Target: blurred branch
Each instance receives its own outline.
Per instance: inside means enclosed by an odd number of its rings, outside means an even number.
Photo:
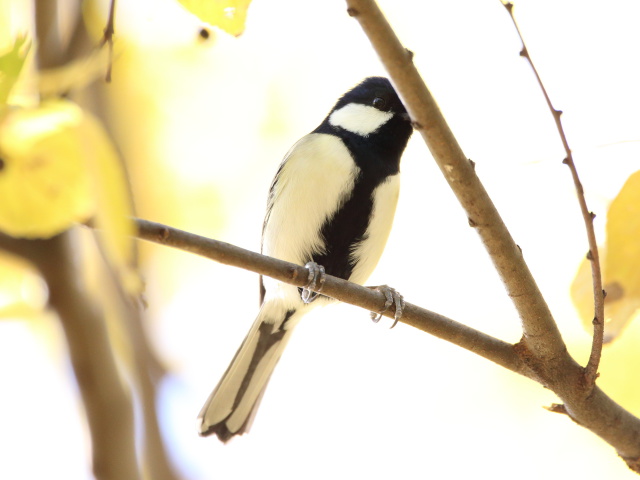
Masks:
[[[165,373],[150,345],[139,309],[131,303],[123,316],[126,320],[135,363],[134,370],[135,380],[142,408],[144,431],[143,452],[143,470],[145,478],[156,480],[175,480],[179,477],[170,461],[166,446],[163,439],[158,419],[157,400],[157,384]]]
[[[30,240],[16,239],[0,234],[0,248],[28,259],[40,270],[49,288],[50,304],[57,313],[67,341],[70,358],[86,413],[92,442],[93,471],[97,479],[104,480],[138,479],[139,475],[135,451],[132,400],[120,377],[109,339],[103,312],[84,289],[81,270],[82,259],[75,243],[74,231],[72,230],[47,240]],[[47,415],[56,415],[47,409],[46,392],[43,392],[43,411],[37,413]]]
[[[139,238],[192,253],[229,265],[252,271],[298,287],[306,286],[308,281],[308,270],[304,267],[263,255],[220,241],[203,237],[164,225],[136,218]],[[529,370],[516,354],[512,345],[443,316],[412,304],[408,303],[399,321],[457,345],[490,360],[507,369],[528,377],[535,378],[535,374]],[[328,275],[321,294],[372,311],[381,311],[385,302],[383,293]],[[394,312],[390,310],[382,315],[393,318]]]
[[[44,253],[30,247],[35,244],[27,241],[7,239],[0,244],[10,244],[24,250],[23,255],[40,267],[52,293],[51,298],[52,305],[58,312],[66,334],[71,357],[87,416],[92,439],[93,469],[98,479],[135,479],[140,477],[134,439],[133,405],[116,365],[115,355],[107,332],[106,319],[100,303],[87,292],[83,284],[80,266],[97,259],[86,254],[81,258],[70,247],[58,256],[45,245]],[[111,274],[113,288],[108,302],[120,309],[120,318],[133,355],[133,366],[123,361],[123,365],[131,366],[132,389],[139,396],[142,407],[143,420],[142,465],[145,476],[159,480],[173,480],[177,477],[170,463],[160,432],[156,407],[156,383],[163,373],[146,337],[139,307],[122,289],[117,276]],[[38,44],[37,56],[39,69],[50,68],[57,72],[79,62],[78,58],[86,56],[86,61],[98,56],[87,54],[95,48],[86,30],[80,9],[82,1],[78,0],[65,6],[76,9],[75,21],[71,26],[71,36],[66,44],[62,43],[57,13],[60,6],[56,0],[37,0],[35,9]],[[74,97],[83,108],[92,110],[99,117],[104,118],[100,100],[102,91],[94,84],[91,89],[79,90],[83,85],[71,84],[67,93]],[[109,54],[108,79],[111,73],[115,10],[115,0],[111,0],[102,46],[108,42]],[[109,261],[104,261],[100,267],[110,271]],[[57,268],[48,268],[51,262],[55,262]],[[89,76],[86,83],[92,83],[94,76]],[[71,237],[73,233],[65,233],[63,238]]]
[[[141,407],[143,422],[142,461],[144,478],[149,478],[155,480],[174,480],[179,478],[167,454],[166,447],[163,441],[157,414],[157,384],[166,373],[164,366],[160,363],[150,342],[145,327],[143,315],[143,301],[137,297],[133,297],[123,290],[118,274],[111,269],[98,240],[97,242],[103,257],[105,266],[108,270],[110,282],[114,291],[111,296],[119,300],[119,319],[124,331],[132,362],[130,369],[133,382]]]
[[[593,323],[594,329],[591,353],[585,371],[585,381],[588,386],[593,386],[598,375],[598,369],[602,351],[604,336],[604,302],[605,294],[603,287],[599,254],[593,222],[596,215],[588,210],[584,192],[562,124],[561,116],[563,112],[555,109],[537,70],[531,58],[518,25],[513,14],[513,4],[509,2],[503,3],[515,27],[523,46],[520,55],[526,58],[532,68],[550,111],[553,117],[566,154],[563,163],[569,167],[576,190],[581,211],[585,224],[589,248],[587,257],[591,262],[594,298],[594,316]]]
[[[467,213],[470,225],[477,230],[520,316],[524,335],[515,348],[523,362],[533,370],[542,384],[553,391],[564,401],[567,414],[576,422],[595,433],[617,449],[618,453],[633,470],[640,473],[640,421],[608,397],[596,386],[591,387],[584,382],[584,370],[568,353],[556,324],[523,258],[520,248],[515,244],[488,195],[475,174],[474,166],[464,155],[423,80],[412,62],[413,54],[404,48],[374,0],[346,0],[348,13],[357,19],[388,72],[408,111],[455,195]]]
[[[142,421],[137,423],[141,431],[141,437],[139,458],[142,468],[143,476],[158,480],[173,480],[180,478],[170,460],[160,427],[157,406],[157,385],[166,373],[153,348],[146,332],[142,306],[138,298],[131,298],[130,294],[122,289],[118,275],[114,273],[104,252],[100,241],[96,237],[96,243],[102,255],[104,269],[108,270],[113,288],[111,301],[119,307],[119,321],[123,328],[132,356],[132,362],[122,362],[128,367],[133,389],[141,406],[140,410]],[[81,105],[102,120],[103,125],[117,144],[111,120],[107,112],[105,96],[106,82],[110,81],[113,58],[113,36],[115,32],[115,16],[116,0],[110,0],[108,17],[100,47],[108,44],[108,64],[105,82],[92,82],[81,97]],[[68,49],[73,49],[76,56],[104,58],[93,46],[93,41],[80,21],[73,32],[73,37]],[[120,156],[124,172],[128,171],[126,163]],[[130,184],[129,186],[129,198],[133,198]],[[96,62],[98,68],[102,68],[103,62]]]
[[[59,27],[58,16],[58,2],[50,0],[35,0],[35,9],[34,11],[36,31],[38,43],[38,68],[52,68],[64,63],[64,49],[62,43]]]
[[[82,261],[86,260],[78,250],[73,229],[50,239],[29,241],[0,235],[0,246],[30,260],[41,272],[48,286],[50,294],[50,305],[56,310],[66,338],[71,362],[82,398],[90,432],[94,474],[99,480],[140,479],[136,454],[132,400],[121,379],[110,343],[103,311],[86,290],[82,281]],[[61,39],[58,15],[59,1],[45,0],[36,0],[35,5],[37,52],[38,68],[56,68],[69,60],[69,54]],[[82,28],[82,15],[78,14],[74,29]]]
[[[109,58],[107,71],[105,77],[105,81],[110,84],[111,79],[113,56],[113,36],[115,32],[115,8],[116,0],[111,0],[109,10],[108,20],[103,32],[103,38],[101,42],[101,46],[108,45],[109,51]]]

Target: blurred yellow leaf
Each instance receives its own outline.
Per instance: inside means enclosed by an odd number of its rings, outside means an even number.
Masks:
[[[607,293],[605,300],[605,341],[609,342],[616,338],[630,321],[640,314],[640,170],[631,175],[625,183],[618,195],[611,204],[607,215],[606,236],[606,247],[600,249],[604,288]],[[590,260],[584,259],[571,287],[572,299],[588,331],[592,331],[592,321],[594,314]]]
[[[250,0],[178,0],[184,7],[203,21],[219,28],[234,36],[238,36],[242,34],[245,28],[245,23],[248,9],[251,2]]]
[[[61,100],[44,102],[39,108],[10,109],[0,119],[0,230],[15,237],[34,238],[47,238],[62,232],[76,222],[83,222],[93,217],[99,238],[110,263],[120,275],[127,291],[137,292],[141,287],[132,267],[134,262],[132,242],[133,225],[131,204],[125,175],[114,148],[99,122],[72,102]]]
[[[78,125],[82,123],[83,115],[81,109],[68,101],[47,102],[38,108],[19,108],[8,110],[0,119],[0,230],[12,236],[31,238],[46,238],[57,234],[68,228],[73,222],[86,220],[95,211],[95,202],[86,166],[85,153],[81,147]]]
[[[7,103],[11,90],[15,84],[21,72],[31,45],[27,40],[27,37],[18,37],[15,41],[11,49],[0,56],[0,108]]]

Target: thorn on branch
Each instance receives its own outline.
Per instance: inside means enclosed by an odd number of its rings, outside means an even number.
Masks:
[[[596,214],[590,210],[589,215],[591,219],[592,222],[596,217]]]
[[[478,224],[470,217],[468,217],[468,222],[470,227],[474,228],[477,227]]]
[[[475,168],[476,164],[472,159],[468,159],[469,162],[473,170],[475,171]]]
[[[423,127],[420,123],[416,121],[412,121],[411,124],[414,129],[419,130],[423,129]]]
[[[352,17],[355,17],[359,15],[359,11],[356,9],[352,7],[348,7],[347,10],[348,15]]]
[[[603,288],[602,293],[603,299],[606,298],[607,294],[606,290],[604,289]]]
[[[412,61],[414,57],[414,52],[411,50],[407,48],[404,49],[406,50],[409,60]]]
[[[586,256],[586,259],[590,261],[593,261],[593,255],[591,250],[589,250]]]
[[[550,412],[568,415],[568,413],[564,404],[553,403],[549,406],[542,407],[544,408],[548,411]]]
[[[529,58],[528,52],[526,48],[527,47],[523,47],[519,53],[520,56],[524,58]]]
[[[518,249],[520,253],[521,255],[522,253],[523,252],[521,247],[519,246],[521,245],[516,244],[516,246]]]

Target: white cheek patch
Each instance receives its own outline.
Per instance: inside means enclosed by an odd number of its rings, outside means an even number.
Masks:
[[[394,113],[381,111],[371,106],[352,103],[341,108],[332,113],[329,118],[329,123],[333,126],[339,127],[356,134],[367,136],[377,130],[390,119],[391,119]]]

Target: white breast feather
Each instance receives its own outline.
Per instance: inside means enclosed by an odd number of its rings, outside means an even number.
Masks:
[[[289,152],[275,186],[273,206],[264,232],[262,253],[303,266],[313,251],[324,251],[324,241],[319,234],[322,225],[346,200],[352,191],[359,169],[355,164],[346,146],[336,136],[324,134],[311,134],[302,138]],[[274,283],[265,277],[265,285],[270,294],[273,294]]]
[[[333,112],[329,118],[329,123],[334,126],[340,127],[346,130],[366,137],[377,130],[394,115],[390,112],[384,112],[370,106],[359,104],[351,103]]]
[[[366,232],[364,241],[360,242],[351,253],[351,258],[356,265],[349,280],[355,283],[364,284],[375,268],[382,254],[391,229],[399,195],[400,175],[397,174],[389,177],[374,190],[373,196],[374,200],[372,217]]]

